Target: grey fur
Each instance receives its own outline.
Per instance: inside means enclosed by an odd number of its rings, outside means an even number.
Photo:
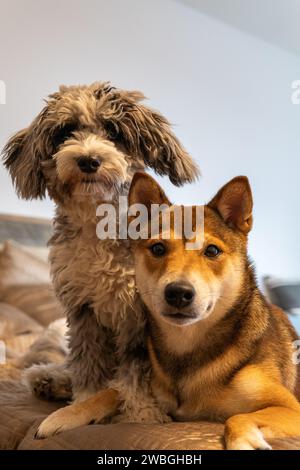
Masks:
[[[27,380],[37,392],[53,398],[58,395],[68,394],[70,376],[72,377],[74,400],[80,401],[102,388],[111,385],[118,389],[123,399],[122,411],[128,421],[162,422],[167,418],[158,410],[149,391],[149,365],[144,342],[144,318],[136,292],[132,257],[126,240],[99,240],[96,235],[96,208],[99,203],[108,201],[117,205],[118,195],[127,195],[129,184],[135,171],[150,167],[160,174],[167,174],[172,182],[179,185],[197,178],[198,169],[171,131],[169,123],[162,115],[140,103],[143,98],[141,93],[118,90],[105,83],[97,83],[90,86],[70,87],[61,87],[59,92],[51,95],[44,109],[28,128],[10,139],[4,150],[4,162],[10,172],[19,195],[27,199],[45,196],[46,189],[57,205],[56,216],[54,220],[54,235],[50,241],[50,258],[53,282],[56,293],[65,309],[69,325],[70,351],[65,369],[61,368],[56,372],[45,366],[27,371]],[[80,155],[97,156],[103,161],[93,184],[82,181],[82,176],[75,163]],[[65,139],[60,139],[63,133],[67,134]]]
[[[31,389],[36,397],[50,401],[67,401],[71,400],[73,396],[72,385],[72,379],[71,372],[66,363],[61,364],[53,363],[49,363],[45,364],[41,363],[33,366],[27,369],[24,375],[24,382],[27,386],[27,390]]]
[[[71,370],[78,371],[73,376],[73,387],[74,393],[84,390],[88,390],[95,392],[103,387],[113,376],[118,363],[114,355],[115,347],[111,331],[98,322],[93,310],[88,305],[84,305],[76,312],[68,313],[70,329],[70,343],[69,366]],[[91,358],[91,361],[86,361],[87,356]]]

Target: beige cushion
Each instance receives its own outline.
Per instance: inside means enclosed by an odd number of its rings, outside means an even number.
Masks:
[[[122,424],[90,425],[68,431],[46,439],[38,440],[33,438],[40,420],[37,420],[32,427],[30,427],[25,437],[18,447],[21,450],[65,450],[69,449],[94,450],[189,450],[224,450],[224,444],[223,435],[225,427],[221,424],[205,422],[173,423],[161,425]],[[295,450],[300,448],[300,438],[290,439],[280,439],[268,440],[274,449],[288,449]]]
[[[164,450],[223,449],[222,439],[223,433],[223,425],[210,423],[173,423],[161,425],[125,424],[115,424],[95,425],[85,426],[62,433],[56,436],[41,440],[34,439],[34,434],[37,428],[38,422],[31,428],[30,428],[25,438],[20,445],[18,449],[27,450],[31,449],[54,450],[78,449],[91,450],[153,450],[157,449]]]
[[[29,252],[20,245],[7,240],[4,245],[2,250],[0,253],[0,287],[1,291],[5,287],[12,285],[17,285],[26,283],[35,284],[50,282],[49,268],[48,263]]]
[[[32,424],[37,420],[55,410],[60,406],[56,403],[36,399],[27,391],[20,381],[12,381],[0,380],[0,449],[16,449]]]
[[[54,294],[52,286],[49,284],[39,284],[27,285],[21,284],[19,285],[12,285],[3,289],[1,296],[1,300],[20,309],[37,322],[43,326],[47,326],[55,320],[63,316],[63,311]]]
[[[42,331],[42,326],[29,316],[16,307],[6,303],[0,302],[0,339],[5,340],[10,337],[14,336]]]
[[[16,335],[8,338],[5,341],[6,347],[10,350],[17,354],[19,356],[21,356],[26,353],[33,343],[40,338],[41,334],[40,332],[32,332],[32,333]]]
[[[21,248],[28,253],[36,258],[38,258],[47,263],[48,263],[49,252],[49,248],[48,247],[32,246],[23,245],[11,240],[8,240],[4,243],[0,243],[0,254],[3,249],[4,249],[5,243],[13,244]]]
[[[36,258],[38,258],[48,264],[49,249],[46,247],[35,247],[23,246],[22,244],[22,248],[27,252],[32,255]]]
[[[21,378],[22,372],[20,368],[13,362],[15,361],[9,361],[5,364],[1,364],[0,367],[0,381],[7,380],[20,380]],[[0,423],[0,427],[1,429],[1,425]]]

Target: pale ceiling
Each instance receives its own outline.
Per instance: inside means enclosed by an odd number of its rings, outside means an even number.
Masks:
[[[289,51],[300,55],[300,0],[176,0],[193,7],[202,12],[267,41],[273,44]]]

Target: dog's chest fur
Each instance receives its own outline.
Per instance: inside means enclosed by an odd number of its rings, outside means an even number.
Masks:
[[[153,392],[157,399],[164,409],[176,419],[186,421],[198,419],[210,419],[213,417],[218,420],[220,417],[220,410],[216,411],[215,399],[223,387],[213,383],[212,377],[216,372],[215,367],[211,372],[206,364],[207,357],[204,353],[202,358],[199,353],[195,355],[193,353],[179,356],[164,352],[164,357],[162,358],[161,353],[156,350],[151,340],[148,344],[152,367],[152,386]]]
[[[104,326],[117,331],[119,321],[124,319],[130,307],[134,304],[135,290],[134,272],[131,253],[126,240],[101,240],[97,237],[96,230],[97,220],[95,214],[95,208],[91,208],[83,214],[77,211],[77,218],[68,214],[60,213],[55,221],[55,233],[51,241],[50,260],[55,291],[65,307],[73,309],[87,303],[93,310],[99,323]]]

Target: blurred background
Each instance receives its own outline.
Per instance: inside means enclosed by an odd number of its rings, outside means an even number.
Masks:
[[[300,279],[300,258],[298,244],[300,229],[300,105],[292,103],[292,83],[300,78],[300,0],[50,0],[1,0],[0,61],[0,79],[6,83],[6,104],[0,104],[0,148],[4,145],[10,135],[21,128],[27,126],[43,106],[43,99],[61,84],[80,84],[109,79],[117,87],[142,90],[149,99],[149,104],[164,113],[174,125],[174,130],[186,148],[199,163],[202,175],[197,183],[177,189],[164,178],[163,185],[173,202],[202,204],[215,194],[218,188],[234,176],[241,174],[248,175],[253,188],[255,207],[255,225],[250,237],[250,253],[255,261],[259,277],[269,275],[294,282]],[[15,194],[8,173],[0,166],[0,213],[51,218],[54,205],[49,200],[28,202],[19,200]]]

